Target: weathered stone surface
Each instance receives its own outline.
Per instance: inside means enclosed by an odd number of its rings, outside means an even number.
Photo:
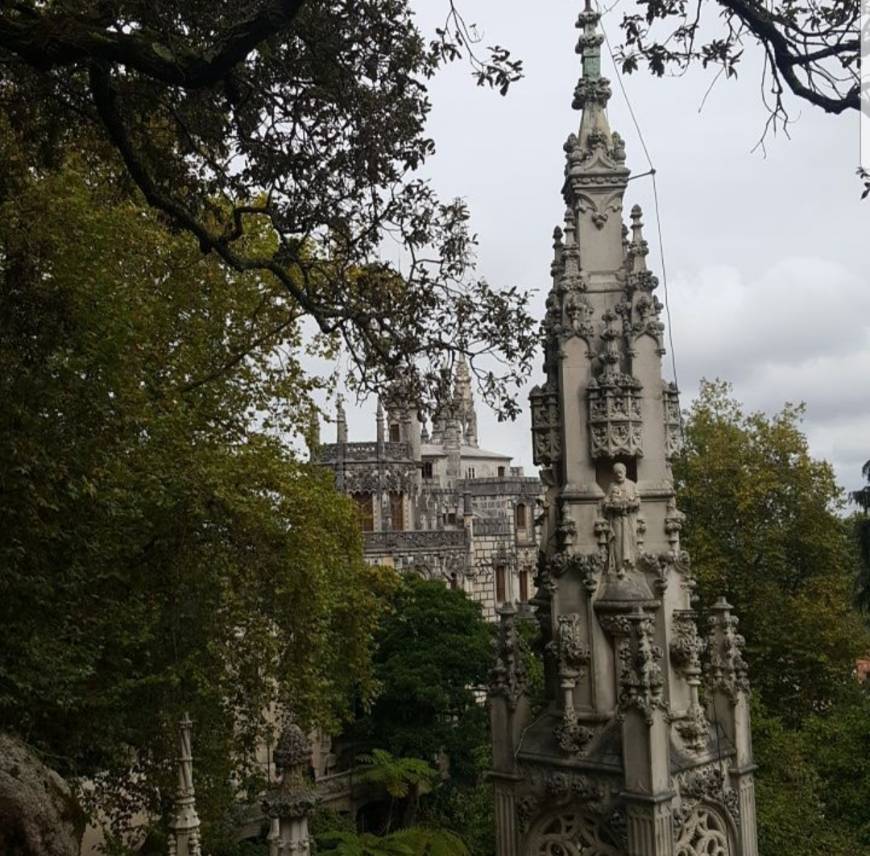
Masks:
[[[46,766],[19,739],[0,733],[0,852],[5,856],[78,856],[81,838],[84,828],[84,817],[67,783],[55,772]]]

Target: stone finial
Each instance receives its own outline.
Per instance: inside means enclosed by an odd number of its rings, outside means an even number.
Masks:
[[[745,643],[744,638],[737,632],[738,618],[732,615],[733,606],[721,595],[711,609],[709,638],[708,643],[709,660],[705,670],[708,687],[711,691],[722,691],[734,705],[741,696],[749,693],[748,667],[742,653]]]
[[[311,743],[303,731],[291,718],[281,733],[273,754],[273,758],[277,773],[284,775],[306,765],[311,755],[312,749]]]
[[[298,856],[310,856],[310,841],[307,821],[308,815],[316,803],[316,795],[309,783],[307,773],[312,750],[310,740],[290,715],[279,737],[273,756],[280,783],[268,793],[262,804],[263,812],[272,824],[268,838],[270,856],[284,856],[289,853]]]
[[[193,782],[192,733],[192,722],[186,712],[178,724],[177,739],[177,760],[178,784],[172,820],[170,824],[169,856],[201,856],[200,831],[200,823],[195,805],[195,794]]]
[[[489,689],[490,697],[501,697],[506,699],[509,709],[515,709],[527,686],[527,673],[520,654],[516,622],[517,609],[511,603],[505,603],[496,609],[499,618],[498,633],[496,643],[496,663],[490,674]]]

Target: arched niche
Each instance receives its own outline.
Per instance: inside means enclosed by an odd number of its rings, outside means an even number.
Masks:
[[[616,843],[612,836],[601,821],[585,812],[580,807],[564,806],[541,818],[530,831],[522,856],[625,856],[624,852]]]

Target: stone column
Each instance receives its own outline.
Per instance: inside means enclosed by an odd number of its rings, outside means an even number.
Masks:
[[[516,810],[514,790],[514,782],[518,777],[494,777],[495,798],[494,809],[496,832],[496,856],[519,856],[516,820]]]

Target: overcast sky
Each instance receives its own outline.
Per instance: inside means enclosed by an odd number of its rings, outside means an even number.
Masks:
[[[775,411],[786,401],[807,403],[805,426],[814,455],[831,460],[841,483],[849,490],[861,485],[860,467],[870,456],[870,280],[866,263],[870,234],[870,199],[861,204],[856,170],[859,147],[857,112],[838,118],[794,101],[791,140],[780,134],[766,139],[766,156],[754,149],[767,117],[759,97],[758,68],[749,61],[737,82],[720,80],[698,112],[713,75],[701,70],[676,79],[654,80],[639,72],[623,80],[657,171],[676,363],[684,407],[690,402],[702,377],[728,379],[747,408]],[[580,120],[569,104],[579,72],[574,23],[580,3],[555,0],[533,4],[511,0],[461,0],[466,18],[477,22],[485,44],[502,44],[523,60],[526,75],[505,97],[476,87],[463,63],[447,68],[429,87],[433,106],[429,129],[438,151],[426,168],[441,196],[466,198],[479,239],[479,272],[493,284],[535,289],[534,313],[541,318],[547,289],[553,227],[561,221],[562,143]],[[532,474],[528,411],[514,424],[499,424],[491,412],[479,406],[481,444],[507,453]],[[603,72],[614,82],[609,111],[610,125],[626,139],[629,166],[637,174],[649,168],[607,56]],[[637,201],[643,206],[651,265],[661,279],[661,264],[648,177],[629,183],[625,212]],[[373,405],[349,412],[351,440],[373,439]],[[428,33],[441,23],[446,1],[422,0],[418,4],[421,27]],[[624,0],[603,19],[611,41],[616,42]],[[333,440],[327,425],[323,439]]]

